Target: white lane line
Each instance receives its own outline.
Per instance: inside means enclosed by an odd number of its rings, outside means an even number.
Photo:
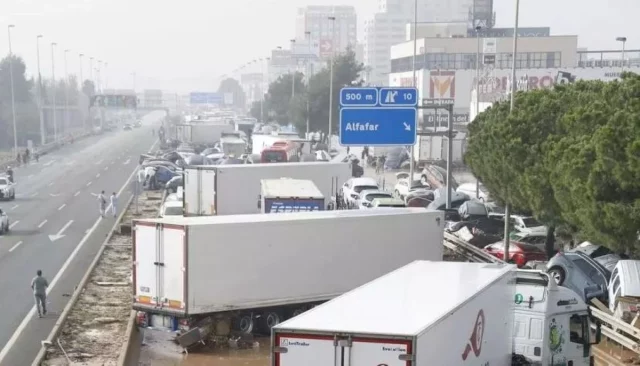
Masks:
[[[55,183],[53,182],[51,182],[47,185],[50,186],[51,186]]]
[[[79,191],[75,192],[74,197],[78,196],[78,195],[82,192]]]
[[[92,183],[92,181],[89,181],[86,185],[88,188]]]
[[[104,161],[105,160],[100,160],[96,162],[95,165],[101,165]]]
[[[70,255],[55,276],[47,289],[47,294],[49,294],[69,266],[71,262],[82,248],[90,236],[96,229],[102,218],[99,217]],[[24,331],[31,320],[34,318],[37,311],[34,305],[16,329],[9,340],[5,344],[0,353],[0,365],[4,359],[15,344],[20,336]],[[117,196],[119,197],[135,174],[137,169],[134,169],[132,173],[118,192]],[[154,148],[158,141],[157,141],[151,146],[150,151]],[[53,336],[51,334],[46,338],[48,339]]]
[[[62,210],[66,205],[67,204],[62,204],[58,209],[58,211]]]
[[[9,249],[9,252],[12,252],[13,251],[23,243],[24,242],[20,241],[18,242],[13,246]]]
[[[14,210],[20,206],[18,203],[16,206],[15,204],[12,208],[11,206],[11,210]]]
[[[33,177],[33,174],[31,174],[26,177],[29,179]]]
[[[38,192],[36,192],[32,194],[31,197],[36,197],[38,194]]]
[[[46,219],[42,221],[38,226],[38,228],[41,228],[49,221],[47,220]]]
[[[66,229],[75,221],[73,220],[71,220],[61,228],[58,233],[53,235],[49,235],[49,238],[51,242],[55,242],[55,241],[64,237],[65,235],[63,234]]]
[[[96,178],[99,178],[100,177],[100,173],[97,173],[96,176]]]
[[[127,159],[123,164],[124,165],[128,165],[131,161],[131,159]]]
[[[15,221],[9,225],[10,230],[11,229],[20,222],[19,220],[17,221]]]
[[[44,164],[42,165],[46,167],[47,167],[51,165],[56,161],[54,160],[48,162]]]
[[[105,166],[104,170],[106,171],[110,168],[108,166]]]

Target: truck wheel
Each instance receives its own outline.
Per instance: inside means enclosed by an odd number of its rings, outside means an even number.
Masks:
[[[250,315],[244,315],[239,318],[238,323],[238,327],[240,332],[244,334],[250,334],[253,332],[255,325],[255,319]]]
[[[262,318],[263,320],[264,329],[265,331],[269,331],[275,326],[279,324],[282,320],[282,318],[280,314],[276,312],[271,311],[263,314]]]
[[[557,285],[561,286],[565,280],[566,276],[566,275],[564,271],[561,267],[555,266],[548,270],[548,274],[555,280]]]
[[[306,311],[306,309],[302,308],[297,308],[299,309],[295,309],[292,313],[292,317],[296,317],[296,316],[300,315]]]

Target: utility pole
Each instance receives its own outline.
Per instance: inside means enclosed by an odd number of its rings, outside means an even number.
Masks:
[[[414,0],[414,12],[413,35],[413,59],[412,68],[413,70],[412,75],[413,87],[418,88],[417,82],[416,71],[417,45],[417,35],[418,13],[418,0]],[[408,189],[411,190],[414,181],[415,159],[414,155],[415,151],[415,143],[410,146],[410,169],[408,181]],[[447,160],[450,160],[450,155],[449,155]],[[451,144],[451,140],[449,140],[449,144]],[[451,129],[451,126],[448,127]]]
[[[335,23],[336,17],[332,16],[327,18],[332,21],[332,28],[331,32],[332,40],[331,48],[330,71],[330,88],[329,111],[329,115],[328,138],[328,142],[327,146],[329,151],[331,148],[331,137],[333,113],[333,85],[334,71],[333,73],[334,66],[335,46],[334,48],[335,32]]]
[[[480,104],[479,100],[480,92],[480,57],[481,53],[480,52],[480,39],[479,35],[480,35],[481,26],[475,26],[477,42],[476,65],[476,83],[475,87],[476,91],[475,110],[475,116],[477,117],[480,112],[479,109]],[[476,179],[476,199],[480,199],[480,183],[479,179]]]
[[[46,131],[44,121],[44,110],[43,112],[44,100],[42,86],[42,82],[40,60],[40,40],[43,36],[39,34],[36,38],[37,54],[37,62],[38,78],[37,82],[38,88],[37,87],[38,100],[38,104],[40,124],[41,145],[44,145],[46,142]]]
[[[54,142],[58,143],[58,131],[57,127],[56,108],[56,91],[55,66],[55,47],[58,45],[54,41],[51,45],[52,69],[52,111],[54,130]]]
[[[68,73],[67,62],[67,55],[70,50],[65,48],[64,53],[64,63],[65,81],[64,85],[65,89],[65,130],[69,128],[70,126],[70,121],[69,100],[69,86],[70,82]]]
[[[12,112],[13,131],[14,143],[14,155],[17,159],[19,153],[18,151],[17,128],[16,118],[15,103],[14,77],[13,72],[13,58],[11,42],[11,29],[16,27],[12,24],[7,27],[8,33],[9,58],[10,74],[11,100]]]
[[[311,54],[311,32],[306,30],[305,35],[307,39],[308,47],[308,53],[305,64],[305,72],[307,75],[307,87],[306,110],[306,133],[305,138],[308,139],[310,132],[310,104],[309,100],[310,88],[310,80],[312,75],[310,62]]]

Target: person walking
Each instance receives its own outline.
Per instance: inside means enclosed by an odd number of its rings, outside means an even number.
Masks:
[[[36,306],[38,313],[38,317],[42,319],[42,316],[47,314],[46,305],[46,291],[49,285],[47,279],[42,276],[42,271],[37,269],[37,275],[32,280],[31,285],[34,295]]]
[[[104,217],[106,209],[106,204],[107,202],[105,196],[105,191],[103,190],[97,197],[99,202],[99,206],[100,214],[101,217]]]
[[[114,219],[117,215],[117,197],[115,192],[114,191],[110,197],[110,201],[111,211],[113,215]]]

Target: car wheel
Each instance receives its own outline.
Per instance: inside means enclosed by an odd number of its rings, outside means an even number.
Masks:
[[[557,267],[553,267],[548,270],[548,274],[555,280],[556,284],[561,286],[564,282],[566,277],[565,271],[560,267],[555,266]]]

